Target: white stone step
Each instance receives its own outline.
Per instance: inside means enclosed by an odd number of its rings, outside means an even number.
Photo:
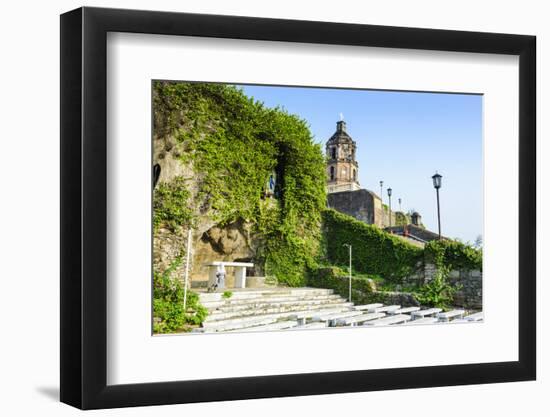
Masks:
[[[437,318],[441,321],[445,321],[444,322],[448,321],[452,319],[462,318],[465,313],[465,311],[464,310],[460,310],[456,309],[458,310],[454,310],[437,314]]]
[[[246,289],[242,290],[229,288],[210,293],[206,292],[199,292],[199,298],[201,302],[218,301],[227,299],[231,300],[257,298],[264,298],[288,296],[294,296],[301,297],[303,296],[330,295],[334,294],[334,290],[330,289],[310,288],[292,288],[277,287],[273,288],[266,288],[250,290]],[[227,298],[223,298],[223,293],[227,291],[232,293],[231,297]]]
[[[227,305],[221,306],[215,309],[209,309],[209,313],[213,315],[215,314],[230,313],[244,311],[258,311],[263,309],[276,308],[289,309],[287,310],[298,309],[303,310],[305,306],[311,308],[315,307],[322,308],[324,307],[329,308],[343,304],[351,305],[351,303],[347,303],[343,298],[335,298],[328,300],[305,300],[271,303],[260,303],[237,305]]]
[[[294,328],[299,324],[295,321],[287,320],[289,321],[280,321],[270,324],[263,325],[245,328],[231,331],[232,332],[251,332],[270,331],[287,329]]]
[[[325,295],[330,295],[334,294],[334,290],[330,289],[314,288],[293,288],[289,290],[292,295],[300,295],[298,296],[310,294]]]
[[[229,299],[225,300],[227,305],[233,305],[267,303],[285,302],[300,301],[309,301],[324,300],[341,299],[342,297],[338,295],[328,294],[315,294],[311,295],[307,294],[302,296],[296,295],[288,295],[273,297],[259,297],[243,299],[234,299],[236,300]]]
[[[200,303],[207,309],[215,309],[238,306],[258,306],[266,304],[284,303],[288,304],[293,303],[317,303],[328,302],[338,300],[343,300],[343,298],[337,295],[317,295],[315,296],[306,296],[302,297],[296,296],[272,297],[264,297],[266,298],[259,297],[247,299],[237,299],[235,300],[229,299],[217,301],[209,301]]]
[[[306,310],[294,313],[290,316],[298,320],[302,319],[311,318],[315,316],[327,315],[349,311],[350,306],[348,305],[351,303],[342,303],[342,305],[338,307],[334,308],[324,308],[316,310]]]
[[[367,312],[372,313],[386,313],[390,314],[393,311],[399,310],[401,307],[400,305],[389,305],[391,306],[386,306],[374,308],[372,309],[368,309]]]
[[[475,321],[475,322],[484,320],[484,313],[482,312],[477,312],[464,317],[464,319],[468,320],[469,321]]]
[[[421,310],[420,309],[420,307],[405,307],[407,308],[396,309],[398,310],[389,311],[388,314],[394,314],[392,315],[399,314],[407,314]]]
[[[355,311],[356,310],[373,310],[380,307],[384,307],[382,303],[374,303],[372,304],[354,306]]]
[[[225,320],[213,322],[211,323],[203,322],[203,331],[208,333],[213,332],[224,332],[226,331],[243,329],[249,327],[265,325],[270,324],[277,322],[278,318],[271,315],[257,317],[245,318],[230,320]]]
[[[364,322],[372,320],[379,319],[387,315],[384,313],[368,313],[357,316],[349,317],[345,318],[341,318],[333,321],[335,326],[354,326]]]
[[[438,319],[434,317],[423,317],[425,318],[421,318],[403,323],[403,325],[416,325],[433,324],[438,322]]]
[[[288,320],[292,318],[292,312],[283,312],[285,313],[280,313],[261,315],[257,315],[246,317],[230,318],[232,319],[211,321],[205,320],[202,325],[203,329],[208,332],[213,331],[226,331],[240,329],[253,326],[269,324],[283,319]],[[303,312],[302,310],[295,313]],[[339,314],[345,314],[344,312]]]
[[[215,310],[208,315],[205,321],[209,322],[221,320],[226,320],[232,318],[254,316],[266,314],[288,313],[290,315],[298,311],[302,311],[306,308],[309,308],[309,316],[316,313],[316,312],[328,310],[334,313],[340,311],[349,310],[350,303],[330,303],[332,304],[310,305],[292,305],[279,307],[275,306],[268,306],[264,308],[255,308],[243,310],[241,309],[234,311],[225,311]]]
[[[411,317],[408,315],[402,314],[404,315],[394,315],[379,319],[365,322],[364,325],[367,326],[378,326],[393,325],[403,323],[411,320]]]
[[[442,309],[440,308],[431,308],[429,309],[428,309],[417,311],[411,313],[411,318],[414,320],[428,316],[433,316],[442,311]]]

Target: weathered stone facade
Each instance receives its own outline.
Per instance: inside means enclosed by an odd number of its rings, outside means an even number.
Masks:
[[[326,144],[327,168],[327,177],[328,207],[349,215],[361,221],[381,227],[396,225],[396,213],[383,204],[382,197],[371,191],[361,188],[359,182],[359,168],[356,158],[357,143],[348,135],[345,121],[338,121],[336,132],[330,137]]]
[[[385,209],[379,196],[368,190],[364,189],[360,189],[355,191],[346,191],[330,193],[327,196],[327,206],[340,212],[346,214],[366,223],[370,224],[374,224],[382,228],[388,226],[390,221],[389,214],[389,210]],[[395,225],[396,217],[396,213],[392,211],[391,216],[391,222]]]
[[[209,212],[210,208],[206,199],[198,199],[199,182],[201,178],[200,174],[194,171],[192,163],[183,163],[180,157],[185,151],[182,146],[164,125],[165,117],[155,111],[155,121],[156,127],[153,139],[153,164],[158,166],[159,173],[158,184],[169,184],[177,178],[183,178],[186,182],[190,194],[191,208],[196,218],[191,239],[190,256],[190,283],[199,284],[207,282],[208,272],[205,264],[215,261],[248,261],[254,259],[261,243],[257,236],[251,234],[249,225],[242,221],[219,227]],[[158,273],[162,273],[175,264],[178,258],[182,260],[173,272],[173,276],[183,280],[184,276],[187,245],[188,228],[182,227],[172,230],[160,227],[153,233],[153,269]],[[255,268],[246,272],[253,274],[262,275],[261,265],[255,263]],[[227,284],[231,284],[234,272],[228,269]]]
[[[482,310],[482,271],[478,270],[451,270],[448,279],[450,284],[454,286],[460,286],[460,289],[455,293],[454,300],[454,305],[470,309]],[[424,264],[418,264],[419,268],[415,274],[407,277],[403,280],[404,284],[421,285],[428,283],[434,278],[437,271],[436,265],[429,263]]]
[[[200,238],[194,243],[193,260],[193,266],[191,272],[191,281],[206,281],[208,278],[208,270],[205,265],[214,261],[245,262],[254,262],[257,256],[257,252],[260,245],[259,239],[252,234],[250,225],[242,221],[239,221],[222,227],[215,226],[204,232]],[[247,273],[261,276],[263,272],[260,265],[255,264],[255,268],[248,268]],[[231,270],[229,275],[227,285],[230,286],[232,277]]]
[[[460,285],[461,289],[455,294],[455,303],[458,305],[462,305],[469,308],[482,310],[482,272],[478,270],[461,270],[459,271],[452,271],[449,278],[452,285]]]

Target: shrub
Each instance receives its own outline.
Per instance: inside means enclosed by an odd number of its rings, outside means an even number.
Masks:
[[[451,269],[447,266],[440,266],[436,272],[434,278],[428,283],[421,286],[415,295],[419,302],[423,305],[445,309],[448,309],[452,302],[456,292],[460,290],[461,286],[453,286],[448,281],[448,276]]]
[[[425,253],[426,261],[434,263],[438,267],[445,266],[454,270],[467,269],[482,270],[482,250],[455,240],[435,240],[426,244],[425,249]]]
[[[153,329],[154,333],[171,333],[191,330],[191,326],[201,325],[208,313],[206,308],[200,304],[198,294],[187,290],[186,299],[186,312],[183,307],[184,295],[183,285],[180,280],[172,278],[172,274],[182,261],[182,257],[178,257],[163,273],[154,272],[153,289]]]
[[[323,223],[324,239],[326,247],[326,257],[330,264],[345,265],[349,262],[349,255],[348,248],[343,246],[346,242],[352,245],[352,266],[354,271],[381,276],[394,282],[400,282],[402,278],[411,274],[415,271],[418,265],[423,259],[423,249],[409,243],[380,229],[376,226],[367,224],[347,215],[328,209],[323,212]]]

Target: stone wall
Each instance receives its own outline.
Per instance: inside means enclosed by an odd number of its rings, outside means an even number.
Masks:
[[[363,189],[358,190],[334,192],[327,194],[327,203],[328,207],[353,217],[368,224],[373,224],[383,228],[389,226],[390,222],[389,208],[383,204],[379,196],[369,190]],[[396,225],[396,212],[392,210],[391,217],[391,224]]]
[[[462,270],[460,271],[452,271],[449,277],[451,284],[458,284],[463,287],[455,294],[455,303],[458,305],[462,305],[469,308],[482,310],[482,272],[478,270]]]
[[[373,195],[366,190],[361,189],[354,191],[346,191],[328,194],[327,199],[328,207],[332,208],[340,212],[351,216],[359,220],[369,224],[373,224],[375,220],[374,199]]]
[[[449,276],[449,281],[451,285],[460,285],[461,289],[455,293],[454,304],[460,306],[470,309],[482,309],[482,271],[478,270],[451,270]],[[437,269],[434,264],[429,263],[423,264],[423,268],[420,264],[418,270],[414,275],[404,278],[404,284],[424,284],[430,282],[435,276]]]

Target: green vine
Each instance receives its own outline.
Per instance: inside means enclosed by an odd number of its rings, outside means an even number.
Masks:
[[[377,275],[394,282],[398,282],[403,278],[415,272],[419,265],[423,260],[423,249],[409,243],[400,238],[385,232],[376,226],[367,224],[357,220],[352,217],[333,210],[325,210],[323,219],[326,247],[326,255],[330,263],[337,265],[346,265],[349,260],[348,248],[343,244],[352,244],[352,262],[354,271]]]
[[[153,205],[153,224],[155,232],[162,224],[174,232],[180,226],[191,226],[193,219],[193,212],[189,204],[190,193],[185,180],[181,177],[176,177],[169,183],[162,183],[158,184],[154,192]]]
[[[187,291],[186,298],[186,312],[183,307],[184,297],[184,292],[182,283],[176,278],[171,277],[173,273],[181,264],[183,258],[180,256],[174,260],[166,270],[161,273],[154,271],[153,288],[153,333],[170,333],[191,331],[192,327],[200,325],[204,320],[208,314],[207,309],[200,304],[198,295],[191,291]]]
[[[425,244],[425,251],[426,261],[432,263],[437,267],[447,266],[452,269],[459,270],[463,269],[472,270],[482,270],[482,250],[455,240],[435,240]]]
[[[455,293],[461,289],[462,285],[452,285],[448,282],[448,278],[450,271],[450,266],[440,266],[437,270],[433,279],[419,288],[415,295],[419,302],[423,305],[432,307],[436,307],[444,309],[448,309],[453,301]]]
[[[264,244],[255,262],[265,265],[266,274],[276,276],[279,282],[293,286],[304,285],[307,270],[315,266],[321,234],[321,212],[326,205],[325,178],[325,162],[321,146],[314,143],[312,135],[305,121],[279,108],[268,108],[248,97],[238,88],[222,84],[155,82],[153,86],[155,140],[165,143],[184,166],[192,167],[198,187],[194,202],[180,204],[186,207],[194,207],[221,227],[239,220],[248,222]],[[181,214],[174,210],[164,210],[155,224],[165,221],[172,227],[189,222],[188,214],[183,208]],[[275,172],[277,180],[276,201],[265,198],[266,182]],[[185,194],[183,201],[190,196]]]

